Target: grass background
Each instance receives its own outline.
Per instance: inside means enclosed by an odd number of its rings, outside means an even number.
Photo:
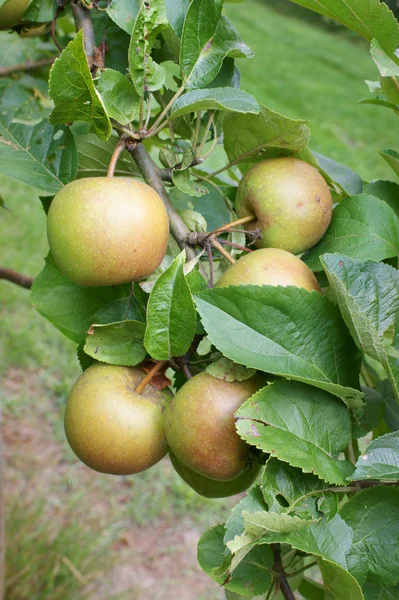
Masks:
[[[88,572],[101,578],[97,560],[103,560],[102,571],[112,567],[112,555],[120,561],[124,548],[112,546],[126,528],[136,532],[132,545],[142,544],[141,528],[151,529],[156,544],[157,531],[167,523],[176,534],[177,526],[196,531],[223,520],[227,514],[231,501],[205,501],[188,490],[165,462],[142,475],[116,482],[116,478],[94,474],[88,477],[86,468],[79,465],[66,445],[62,427],[62,411],[67,393],[79,373],[74,345],[37,314],[31,304],[28,291],[0,280],[0,374],[3,378],[1,398],[5,416],[5,429],[10,451],[8,514],[9,544],[8,553],[9,583],[7,598],[16,600],[49,598],[66,600],[84,598],[88,588]],[[256,54],[251,61],[240,61],[243,88],[269,107],[291,117],[308,119],[312,132],[311,148],[351,167],[366,179],[393,178],[389,168],[374,150],[397,147],[397,129],[393,114],[381,108],[356,104],[360,98],[368,94],[364,79],[377,79],[377,72],[365,44],[353,36],[300,19],[297,12],[280,12],[285,3],[250,0],[246,3],[227,5],[226,11]],[[35,190],[1,177],[0,192],[9,210],[0,210],[0,264],[34,276],[41,270],[47,250],[44,213]],[[180,569],[171,581],[166,569],[159,571],[149,598],[167,599],[167,589],[177,597],[176,579],[188,598],[220,598],[218,589],[191,585],[198,574],[184,576]],[[26,567],[33,543],[35,548],[34,571]],[[36,471],[45,470],[49,471],[45,480],[35,478]],[[68,559],[85,579],[84,584],[68,565]],[[102,513],[92,509],[92,502],[107,506]],[[167,552],[180,552],[173,545],[162,543]],[[127,544],[127,560],[132,560],[132,547]],[[57,530],[63,542],[57,545],[54,536]],[[42,453],[44,446],[52,448],[50,454]],[[35,431],[26,433],[29,422]],[[33,462],[35,452],[42,462]],[[143,600],[148,597],[143,592],[139,596]],[[38,430],[46,435],[35,437]],[[97,544],[100,529],[102,542]]]

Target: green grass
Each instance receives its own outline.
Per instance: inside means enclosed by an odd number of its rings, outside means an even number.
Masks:
[[[13,367],[29,368],[40,392],[46,396],[43,410],[41,398],[26,386],[4,395],[0,390],[5,413],[26,415],[39,410],[52,429],[54,439],[64,444],[63,472],[52,485],[58,487],[43,491],[59,503],[74,525],[70,531],[58,530],[59,523],[47,523],[47,516],[42,516],[40,503],[29,512],[26,506],[16,505],[9,515],[8,567],[11,580],[8,598],[21,600],[25,598],[76,600],[82,597],[77,589],[76,578],[60,558],[61,550],[84,575],[98,569],[88,559],[92,555],[98,561],[108,550],[113,526],[123,522],[126,527],[155,525],[159,519],[182,520],[201,529],[224,520],[232,501],[206,501],[198,496],[179,479],[167,461],[140,475],[123,479],[123,490],[118,490],[117,478],[93,473],[90,489],[109,503],[113,517],[105,525],[98,548],[91,543],[100,535],[94,527],[92,538],[79,528],[89,508],[85,502],[86,484],[77,461],[67,446],[63,432],[62,415],[66,394],[80,371],[75,356],[75,347],[35,311],[28,292],[7,282],[0,281],[0,376]],[[389,111],[375,107],[358,105],[357,100],[368,93],[363,79],[377,79],[377,74],[364,43],[351,43],[347,35],[333,34],[292,16],[283,15],[260,3],[252,0],[246,4],[227,5],[227,12],[256,53],[252,61],[241,61],[242,87],[271,108],[289,116],[308,119],[312,130],[312,148],[355,169],[365,178],[394,178],[390,170],[375,152],[375,148],[397,147],[396,121]],[[44,214],[36,191],[1,177],[0,192],[9,210],[0,210],[0,265],[34,276],[42,269],[47,249]],[[71,496],[81,497],[82,507],[64,501]],[[120,503],[123,493],[129,497],[128,502]],[[35,561],[27,558],[33,547]],[[57,530],[60,543],[51,536]]]
[[[390,110],[374,106],[357,104],[358,100],[369,95],[365,80],[378,80],[378,73],[365,44],[351,42],[347,36],[314,27],[307,22],[289,14],[282,14],[260,1],[252,0],[242,4],[226,5],[226,12],[238,28],[243,38],[255,52],[254,59],[238,61],[242,78],[242,88],[267,106],[287,116],[308,120],[312,132],[311,148],[354,169],[365,179],[387,178],[393,180],[394,174],[374,150],[391,148],[398,149],[398,134],[399,122]]]

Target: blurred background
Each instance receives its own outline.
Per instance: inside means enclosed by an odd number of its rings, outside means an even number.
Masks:
[[[95,473],[78,462],[67,445],[63,430],[63,407],[69,390],[80,372],[73,346],[32,308],[28,291],[0,280],[0,391],[3,410],[3,432],[6,459],[5,488],[7,531],[7,600],[106,600],[120,598],[147,600],[214,600],[225,596],[198,568],[196,558],[196,546],[199,536],[209,526],[224,521],[237,499],[206,500],[198,496],[179,479],[166,460],[142,475],[118,478]],[[351,167],[367,180],[392,178],[391,171],[375,150],[391,148],[398,139],[393,114],[378,107],[357,104],[358,100],[369,95],[365,80],[377,80],[378,76],[365,42],[333,22],[313,14],[285,0],[249,0],[245,3],[226,5],[226,12],[255,53],[255,59],[241,62],[242,88],[271,108],[288,116],[308,120],[312,131],[311,148]],[[47,250],[44,213],[35,190],[1,177],[0,193],[8,210],[0,209],[0,264],[32,276],[41,270]],[[2,41],[7,43],[7,63],[14,65],[13,46],[21,53],[20,44],[11,40],[17,36],[2,33]],[[399,12],[396,1],[390,0],[391,8]]]

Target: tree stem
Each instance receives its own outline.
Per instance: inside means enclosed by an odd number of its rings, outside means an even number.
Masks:
[[[214,111],[210,112],[208,120],[202,140],[197,150],[196,151],[196,158],[198,159],[200,156],[204,146],[207,140],[208,135],[213,122],[214,116]]]
[[[238,219],[222,226],[211,232],[210,235],[218,234],[231,229],[234,227],[251,222],[255,221],[256,217],[254,215],[250,215]]]
[[[8,281],[20,286],[26,289],[31,289],[33,282],[33,278],[19,273],[13,270],[4,268],[0,268],[0,278]]]
[[[46,66],[52,65],[57,57],[52,56],[54,57],[46,58],[36,61],[28,61],[24,63],[19,63],[11,66],[5,67],[0,67],[0,76],[8,76],[13,74],[17,72],[23,72],[37,69]]]
[[[236,261],[223,247],[214,237],[210,238],[210,243],[215,249],[219,251],[221,255],[232,264],[236,264]]]
[[[94,66],[96,52],[95,51],[95,36],[91,18],[90,11],[83,7],[81,3],[72,2],[71,6],[77,32],[83,29],[84,35],[84,46],[90,69],[91,71]]]
[[[137,386],[134,392],[138,394],[138,396],[142,394],[146,386],[150,383],[153,378],[169,361],[165,360],[156,363],[154,366]]]
[[[115,147],[115,148],[110,161],[108,170],[107,175],[108,179],[114,177],[114,175],[117,163],[119,158],[122,153],[126,148],[126,138],[122,137]]]
[[[181,249],[185,249],[187,258],[189,260],[196,258],[197,254],[193,247],[187,244],[185,240],[187,236],[190,232],[173,205],[163,185],[160,169],[156,165],[142,143],[127,143],[127,150],[130,152],[145,180],[159,195],[163,201],[169,216],[170,228],[173,236]]]
[[[158,127],[162,121],[169,111],[173,104],[180,96],[184,91],[185,87],[184,83],[177,91],[170,101],[165,107],[156,120],[149,131],[149,134],[153,133]]]
[[[274,555],[274,564],[273,569],[277,574],[277,578],[280,590],[285,600],[295,600],[295,597],[291,589],[285,574],[281,556],[281,547],[279,543],[273,543],[271,545]]]
[[[240,250],[249,253],[253,252],[253,250],[244,246],[237,244],[228,240],[221,240],[221,243]]]

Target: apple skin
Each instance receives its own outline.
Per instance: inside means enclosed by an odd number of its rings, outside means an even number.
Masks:
[[[181,387],[165,410],[165,431],[170,449],[185,466],[205,477],[219,481],[230,481],[241,475],[252,461],[251,447],[240,438],[236,430],[234,412],[262,386],[260,379],[256,376],[242,382],[230,383],[216,378],[206,372],[201,372],[190,379]]]
[[[23,14],[28,5],[30,0],[7,0],[0,9],[0,30],[5,31],[10,29],[15,26],[20,24],[22,21]]]
[[[245,174],[238,187],[235,205],[236,212],[239,217],[254,215],[257,220],[246,225],[248,229],[260,228],[263,238],[256,242],[257,247],[281,248],[295,254],[299,254],[313,247],[325,233],[330,223],[332,215],[332,197],[326,182],[314,167],[303,161],[290,157],[280,157],[267,159],[258,163]]]
[[[216,481],[203,476],[195,472],[187,467],[172,454],[174,453],[169,452],[169,457],[173,466],[182,479],[196,492],[200,495],[207,498],[222,498],[235,495],[245,491],[254,483],[260,470],[261,466],[258,462],[254,461],[249,468],[236,478],[229,481]]]
[[[271,248],[263,248],[244,255],[234,264],[228,268],[217,282],[217,286],[223,287],[231,285],[242,285],[252,284],[256,285],[289,286],[301,287],[311,292],[312,290],[321,291],[315,276],[305,263],[292,254],[284,250]]]
[[[94,470],[104,473],[119,475],[135,474],[145,470],[159,462],[166,454],[168,449],[164,429],[163,417],[164,407],[171,397],[170,390],[157,390],[148,384],[140,396],[133,391],[146,374],[141,369],[94,363],[77,380],[68,397],[65,414],[65,430],[68,441],[72,449],[81,461]]]
[[[167,212],[159,195],[149,185],[133,179],[98,177],[77,180],[70,183],[60,190],[51,203],[47,221],[47,232],[50,249],[56,264],[61,271],[76,284],[84,286],[110,286],[142,279],[154,272],[161,262],[166,252],[169,236],[169,224]]]

